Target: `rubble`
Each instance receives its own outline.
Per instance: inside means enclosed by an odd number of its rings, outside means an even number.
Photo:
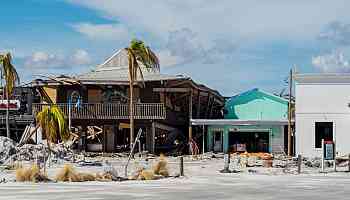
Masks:
[[[17,147],[14,141],[6,137],[0,137],[0,164],[7,164],[12,163],[15,161],[31,161],[36,160],[42,162],[49,157],[49,150],[47,145],[41,144],[25,144],[21,146]],[[50,158],[54,161],[61,160],[65,160],[69,161],[73,160],[73,154],[72,150],[62,144],[51,144],[51,153]]]
[[[314,158],[310,158],[312,159],[306,158],[304,158],[304,162],[305,166],[310,167],[317,168],[321,167],[321,158],[317,158],[318,157]]]
[[[12,155],[16,154],[16,143],[14,141],[7,137],[4,137],[0,136],[0,164],[2,164],[6,162]]]

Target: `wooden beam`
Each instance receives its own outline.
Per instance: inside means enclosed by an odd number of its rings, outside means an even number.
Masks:
[[[201,102],[201,99],[200,92],[198,92],[198,98],[197,96],[198,99],[197,106],[196,110],[197,108],[197,114],[196,118],[199,119],[200,117]]]
[[[204,97],[208,96],[208,92],[200,92],[201,97],[202,96],[206,96]]]
[[[179,95],[181,96],[175,97],[174,103],[175,102],[176,102],[190,95],[187,93],[184,94]]]
[[[190,92],[191,89],[189,88],[153,88],[153,92],[176,92],[183,93]]]
[[[193,140],[192,139],[192,128],[191,124],[192,114],[192,108],[193,104],[192,106],[193,100],[192,102],[193,94],[191,89],[189,99],[189,141]]]
[[[208,95],[207,105],[206,110],[205,117],[208,118],[210,109],[211,99],[212,99],[211,95]]]

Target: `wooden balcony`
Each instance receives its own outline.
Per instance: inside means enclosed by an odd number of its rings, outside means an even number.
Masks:
[[[71,115],[72,119],[129,119],[129,104],[107,103],[84,103],[77,107],[72,103],[71,110]],[[135,103],[134,106],[134,119],[166,119],[166,111],[165,107],[163,103]],[[64,113],[68,118],[69,108],[68,103],[58,103],[57,105]],[[41,111],[45,107],[50,105],[47,104],[33,104],[33,113],[35,114]]]

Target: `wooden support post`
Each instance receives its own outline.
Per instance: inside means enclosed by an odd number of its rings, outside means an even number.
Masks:
[[[205,117],[208,118],[210,109],[209,108],[210,106],[211,96],[208,92],[207,103],[207,105],[206,110]]]
[[[293,72],[291,68],[290,70],[289,81],[289,95],[288,112],[288,156],[292,156],[292,134],[291,123],[292,117],[291,106],[292,86],[292,76]]]
[[[193,101],[192,103],[193,93],[191,89],[189,99],[189,141],[193,140],[192,139],[192,127],[191,123],[192,115],[192,107]]]
[[[152,122],[151,133],[151,153],[155,153],[155,141],[156,133],[155,122]]]
[[[184,163],[182,155],[180,158],[180,176],[184,176]]]
[[[302,157],[299,153],[298,158],[298,174],[302,173],[301,172],[302,158]]]
[[[197,111],[196,118],[199,119],[200,117],[201,102],[201,99],[200,92],[198,89],[198,96]]]

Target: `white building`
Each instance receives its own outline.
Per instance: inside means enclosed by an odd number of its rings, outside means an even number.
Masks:
[[[321,141],[322,139],[335,141],[337,155],[342,155],[350,153],[350,73],[348,74],[295,74],[296,86],[295,90],[296,94],[296,108],[295,112],[296,122],[296,154],[301,154],[308,157],[321,157]]]

